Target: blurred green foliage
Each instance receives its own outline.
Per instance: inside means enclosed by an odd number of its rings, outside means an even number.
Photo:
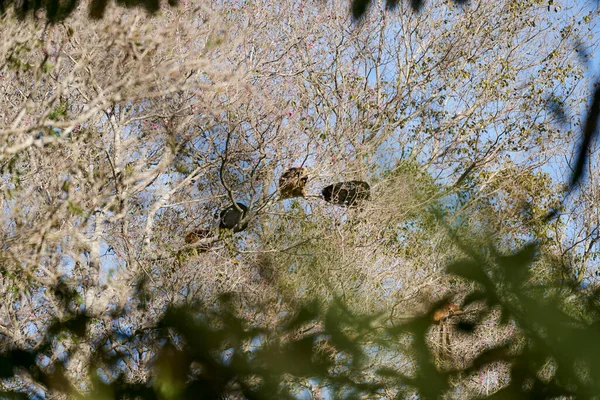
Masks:
[[[52,23],[59,22],[68,17],[79,5],[79,0],[38,0],[28,1],[0,0],[0,13],[4,13],[9,7],[13,7],[20,18],[26,17],[29,15],[33,15],[40,11],[45,11],[46,18]],[[160,10],[160,0],[115,0],[116,5],[127,7],[139,7],[143,8],[150,13],[154,13]],[[90,0],[89,13],[90,17],[95,19],[102,18],[106,9],[109,4],[109,0]],[[168,0],[169,6],[177,6],[179,2],[178,0]]]
[[[117,329],[119,319],[126,315],[128,307],[113,311],[111,317],[115,323],[101,335],[89,335],[94,322],[78,307],[78,292],[63,283],[53,289],[64,307],[63,319],[51,324],[40,343],[30,347],[4,342],[0,363],[0,377],[22,379],[23,371],[38,385],[55,393],[76,394],[62,372],[79,345],[89,344],[96,350],[88,373],[93,385],[92,398],[221,398],[276,399],[295,398],[296,381],[309,379],[328,389],[331,398],[359,398],[394,394],[400,398],[416,393],[422,398],[438,398],[450,390],[453,380],[478,371],[489,363],[506,362],[510,368],[510,381],[490,398],[549,398],[559,396],[590,398],[600,393],[600,347],[596,342],[600,334],[598,290],[587,290],[574,283],[539,282],[531,277],[532,265],[542,260],[538,244],[532,241],[513,254],[502,254],[490,244],[459,243],[467,257],[448,266],[448,272],[476,284],[477,289],[464,300],[463,309],[473,303],[480,304],[475,317],[458,325],[465,335],[471,335],[479,323],[494,309],[500,309],[500,325],[516,327],[520,332],[507,342],[489,346],[465,367],[440,369],[426,339],[434,312],[443,302],[434,303],[429,311],[399,324],[381,323],[379,315],[357,316],[338,299],[327,305],[314,301],[289,307],[294,310],[275,327],[260,326],[247,319],[234,294],[222,295],[215,305],[170,306],[155,325],[126,332]],[[129,382],[124,377],[123,365],[138,348],[151,349],[154,354],[151,373],[145,382]],[[408,344],[403,355],[412,361],[412,371],[384,367],[371,371],[372,353],[369,348],[374,345],[385,351],[396,352],[400,342]],[[74,346],[59,357],[49,357],[58,342],[65,337],[79,338]],[[34,395],[22,386],[15,385],[15,389],[2,395]],[[145,305],[143,284],[131,304]],[[48,356],[53,362],[42,364],[40,356]],[[578,306],[572,308],[574,297]]]

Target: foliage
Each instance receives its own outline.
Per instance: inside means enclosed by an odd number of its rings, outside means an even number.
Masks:
[[[428,313],[399,324],[379,323],[377,315],[369,317],[355,315],[337,300],[325,307],[313,302],[296,306],[296,312],[283,318],[278,326],[271,328],[251,323],[246,316],[236,311],[235,294],[223,295],[212,305],[169,306],[158,322],[140,329],[123,323],[129,308],[143,305],[135,296],[123,309],[112,311],[108,325],[102,334],[85,341],[93,325],[93,319],[78,310],[75,291],[63,285],[53,289],[62,297],[63,319],[50,324],[41,342],[34,347],[5,349],[2,356],[2,378],[11,378],[5,395],[22,393],[30,379],[57,393],[73,394],[77,392],[64,375],[68,362],[81,347],[90,345],[96,349],[87,373],[94,390],[88,394],[95,398],[198,398],[218,398],[229,396],[248,398],[294,398],[299,380],[310,379],[334,397],[357,398],[366,395],[395,395],[403,397],[413,392],[424,398],[436,398],[447,393],[453,380],[475,374],[494,362],[504,361],[510,364],[510,382],[495,394],[494,398],[517,398],[571,396],[589,397],[598,393],[598,357],[596,350],[598,307],[596,292],[582,293],[574,287],[552,294],[550,285],[530,284],[530,268],[538,253],[537,244],[528,244],[514,254],[502,255],[491,249],[463,248],[471,256],[448,266],[448,272],[478,283],[478,289],[465,300],[465,306],[473,302],[486,304],[471,321],[461,323],[458,328],[471,336],[480,320],[496,306],[500,309],[502,323],[518,328],[524,336],[516,335],[506,342],[489,346],[464,368],[445,370],[436,369],[426,336],[435,306]],[[137,384],[125,380],[125,361],[140,356],[135,349],[141,345],[154,353],[151,378]],[[366,342],[393,352],[399,351],[414,365],[407,370],[392,368],[371,369],[369,365],[370,351],[365,346]],[[577,317],[566,311],[562,302],[566,294],[579,298],[581,316]],[[65,345],[65,353],[59,358],[52,358],[50,349]],[[399,347],[406,337],[412,338],[409,345]],[[24,390],[35,397],[35,392],[30,388]]]
[[[74,12],[79,7],[80,0],[69,0],[65,1],[57,0],[35,1],[30,2],[26,1],[0,0],[0,13],[4,13],[8,8],[13,8],[19,17],[23,18],[29,15],[35,15],[41,10],[45,11],[45,16],[49,22],[54,23],[62,21]],[[160,0],[115,0],[118,5],[126,7],[138,7],[143,8],[150,13],[156,13],[160,8]],[[102,18],[109,3],[109,0],[91,0],[89,3],[89,16],[95,19]],[[180,2],[177,0],[168,0],[169,6],[177,6]]]
[[[88,9],[66,1],[48,15],[50,22],[70,15],[61,25],[23,16],[18,8],[5,8],[0,27],[0,194],[2,198],[0,328],[2,337],[1,388],[7,396],[133,398],[293,398],[516,397],[591,396],[598,392],[594,338],[597,322],[599,188],[593,113],[588,119],[577,165],[589,164],[585,191],[575,191],[584,169],[567,172],[563,162],[580,123],[567,115],[586,102],[584,70],[572,48],[595,29],[595,15],[576,11],[550,17],[541,1],[506,1],[454,7],[456,2],[393,4],[395,11],[373,5],[360,24],[351,25],[345,4],[301,4],[256,1],[197,4],[183,2],[152,17],[137,9],[114,9],[93,1],[105,18],[89,21]],[[330,184],[355,181],[369,183],[370,197],[352,206],[326,203],[319,194]],[[290,199],[282,198],[278,179],[291,167],[302,168],[305,186]],[[235,230],[223,226],[223,210],[238,202],[249,207]],[[461,306],[441,324],[433,324],[432,315],[449,300]],[[52,3],[21,3],[35,12]],[[571,184],[561,185],[560,176],[571,175]],[[188,232],[202,232],[193,240],[186,240]],[[292,10],[282,19],[281,8]]]

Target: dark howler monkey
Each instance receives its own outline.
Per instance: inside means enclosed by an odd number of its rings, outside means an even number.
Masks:
[[[330,185],[326,187],[322,190],[322,195],[324,200],[331,203],[350,207],[357,204],[362,201],[370,199],[370,187],[367,182],[354,180],[353,181],[341,182]]]
[[[248,212],[248,207],[241,203],[236,203],[239,208],[241,212],[233,205],[232,205],[225,209],[220,212],[220,220],[219,229],[233,229],[234,232],[239,232],[245,230],[249,224],[245,223],[240,226],[239,224],[246,216]]]

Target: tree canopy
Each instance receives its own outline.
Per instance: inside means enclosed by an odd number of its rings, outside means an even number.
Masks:
[[[108,1],[0,3],[0,195],[2,199],[0,265],[0,390],[6,398],[360,398],[591,397],[598,393],[598,230],[599,223],[595,96],[581,54],[594,55],[597,13],[568,3],[540,1],[352,3],[370,12],[351,15],[347,4],[275,2],[268,0],[172,3],[117,2],[133,8],[107,7]]]

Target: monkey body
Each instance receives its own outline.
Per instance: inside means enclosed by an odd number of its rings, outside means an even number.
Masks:
[[[308,172],[306,168],[300,167],[294,167],[285,171],[279,179],[279,190],[281,199],[284,199],[296,197],[305,197],[305,186],[308,180]]]
[[[439,335],[440,357],[443,359],[451,359],[451,342],[452,330],[448,321],[452,316],[459,315],[464,313],[459,306],[453,303],[448,303],[433,313],[433,322],[439,330]]]
[[[192,244],[197,242],[200,240],[207,239],[213,236],[212,232],[207,229],[198,228],[200,229],[195,229],[190,231],[186,233],[185,238],[185,244]],[[208,244],[201,244],[197,246],[198,252],[206,252],[212,247],[212,243]]]
[[[237,233],[246,229],[248,225],[247,222],[240,226],[239,224],[246,216],[248,212],[248,207],[241,203],[236,203],[238,208],[232,205],[225,209],[220,212],[220,219],[219,228],[232,230]]]
[[[435,311],[433,318],[434,323],[439,325],[442,322],[454,315],[461,314],[462,310],[454,303],[448,303],[441,308]]]
[[[369,184],[363,181],[353,180],[354,181],[340,182],[325,187],[322,191],[322,196],[325,201],[332,203],[350,207],[358,204],[359,202],[370,199],[370,188]]]

